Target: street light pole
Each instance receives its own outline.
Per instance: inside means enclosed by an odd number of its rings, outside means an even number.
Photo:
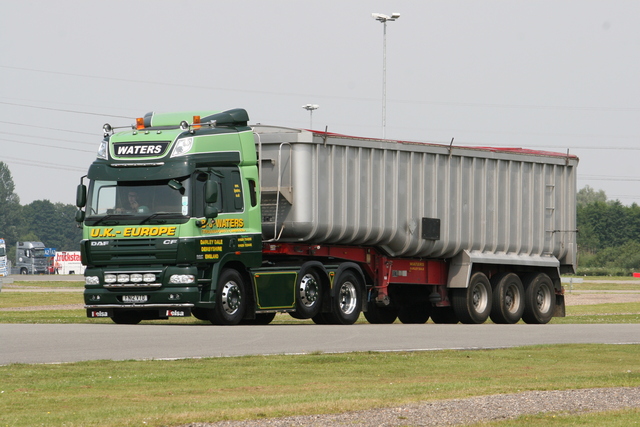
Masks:
[[[386,31],[387,21],[395,21],[400,17],[400,13],[394,13],[390,16],[378,13],[372,13],[372,17],[383,24],[383,83],[382,106],[382,138],[385,139],[386,135]]]
[[[312,122],[312,117],[313,111],[319,108],[319,105],[315,104],[305,104],[307,105],[303,105],[302,108],[307,110],[310,114],[310,125],[309,129],[313,129]]]

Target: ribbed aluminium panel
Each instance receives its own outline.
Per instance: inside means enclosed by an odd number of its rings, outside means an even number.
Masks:
[[[576,223],[575,203],[577,158],[560,154],[523,150],[453,147],[431,144],[407,143],[348,137],[294,129],[259,126],[255,128],[257,147],[260,153],[264,238],[325,244],[366,245],[378,247],[392,256],[442,258],[450,258],[465,250],[488,254],[538,256],[552,255],[571,264],[575,261]]]

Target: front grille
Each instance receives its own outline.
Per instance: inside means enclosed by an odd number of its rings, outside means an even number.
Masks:
[[[161,264],[175,262],[177,254],[177,245],[167,245],[163,244],[164,239],[117,239],[109,241],[109,244],[103,247],[97,246],[91,246],[89,253],[92,262],[100,264],[104,263],[109,264]]]

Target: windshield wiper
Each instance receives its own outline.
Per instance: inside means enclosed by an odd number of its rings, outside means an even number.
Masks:
[[[107,220],[112,217],[121,217],[121,215],[112,214],[108,214],[96,220],[93,224],[94,226],[104,222],[106,223],[106,219]],[[114,225],[119,224],[119,221],[113,221],[112,224],[106,224],[109,225]]]
[[[159,216],[163,216],[166,218],[179,218],[185,216],[180,213],[176,212],[159,212],[150,215],[140,221],[140,224],[143,224],[156,218]],[[158,220],[158,223],[166,223],[166,220]]]

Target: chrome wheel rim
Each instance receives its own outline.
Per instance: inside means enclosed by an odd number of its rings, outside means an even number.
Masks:
[[[299,297],[300,301],[304,306],[308,307],[313,306],[316,302],[318,297],[319,291],[319,285],[314,276],[310,274],[305,274],[300,282],[299,289]]]
[[[222,289],[221,300],[222,305],[225,312],[231,315],[237,312],[241,304],[242,298],[240,287],[234,282],[230,281],[230,282],[225,283]]]

